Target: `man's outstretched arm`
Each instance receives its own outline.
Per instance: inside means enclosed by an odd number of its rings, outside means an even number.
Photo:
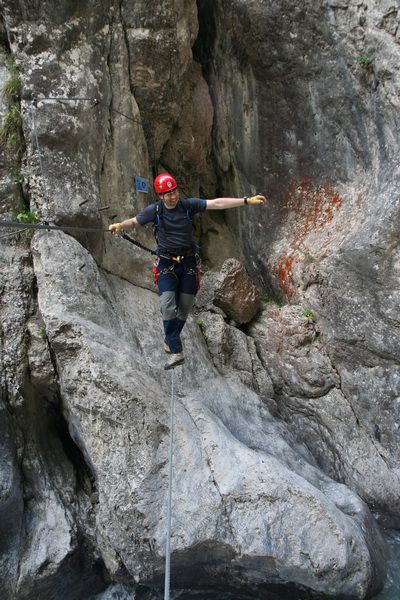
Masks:
[[[255,195],[257,196],[238,198],[218,198],[211,200],[206,200],[206,210],[216,210],[227,209],[242,206],[246,204],[251,205],[260,205],[266,203],[266,198],[262,195]]]
[[[133,218],[125,220],[119,223],[110,224],[108,229],[113,233],[117,234],[121,232],[121,231],[130,230],[135,228],[138,226],[138,222],[135,216]]]

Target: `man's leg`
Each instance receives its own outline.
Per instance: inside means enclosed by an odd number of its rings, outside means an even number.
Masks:
[[[182,351],[182,347],[179,334],[181,329],[177,317],[177,298],[179,287],[179,279],[174,270],[167,270],[171,265],[170,261],[161,259],[158,268],[159,272],[158,283],[158,287],[160,299],[160,305],[166,342],[172,354],[176,354]]]
[[[180,338],[180,333],[182,328],[180,320],[176,318],[176,306],[175,293],[173,293],[173,299],[170,292],[163,292],[160,297],[160,302],[165,338],[167,344],[171,353],[177,353],[182,351],[182,346]]]
[[[185,259],[184,268],[184,272],[180,278],[178,291],[177,310],[176,316],[178,321],[176,329],[179,335],[180,335],[188,317],[194,302],[195,295],[197,290],[197,286],[195,266],[195,261],[193,257],[189,257]]]

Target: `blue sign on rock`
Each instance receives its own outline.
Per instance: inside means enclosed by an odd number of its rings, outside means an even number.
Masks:
[[[148,181],[145,179],[137,176],[136,175],[134,179],[135,183],[135,188],[137,192],[139,192],[148,193],[149,189],[148,185]]]

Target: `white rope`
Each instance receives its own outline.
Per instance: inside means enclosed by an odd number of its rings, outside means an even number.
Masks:
[[[170,570],[171,548],[171,523],[172,501],[172,486],[173,464],[173,453],[174,431],[174,369],[171,369],[171,391],[170,414],[170,429],[169,452],[168,484],[167,507],[167,518],[166,541],[165,572],[164,595],[164,600],[169,600],[170,596]]]

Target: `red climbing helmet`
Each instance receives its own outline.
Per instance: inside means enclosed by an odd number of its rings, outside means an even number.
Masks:
[[[157,194],[163,194],[171,191],[177,188],[177,184],[174,178],[170,174],[166,173],[162,173],[157,176],[154,181],[154,189]]]

